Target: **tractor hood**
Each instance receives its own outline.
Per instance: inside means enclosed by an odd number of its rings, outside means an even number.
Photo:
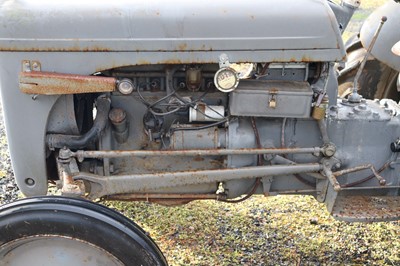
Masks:
[[[258,52],[261,61],[277,61],[281,62],[300,61],[341,61],[346,56],[335,16],[325,0],[260,0],[250,1],[214,0],[192,1],[171,0],[167,1],[153,0],[108,1],[94,0],[77,1],[73,0],[5,0],[0,2],[0,51],[109,52],[136,52],[140,53],[153,52],[161,53],[166,52],[222,52],[237,51],[244,52],[241,61],[254,61]],[[246,58],[245,52],[254,54]]]

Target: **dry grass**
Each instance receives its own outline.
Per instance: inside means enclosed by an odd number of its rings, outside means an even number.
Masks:
[[[316,202],[313,198],[305,196],[280,196],[268,198],[258,196],[239,204],[229,204],[211,201],[193,202],[184,206],[176,207],[167,207],[146,203],[123,203],[113,202],[108,205],[119,210],[143,227],[158,244],[169,261],[170,265],[344,265],[400,265],[400,222],[392,222],[368,224],[360,223],[348,223],[336,221],[327,213],[323,205]]]

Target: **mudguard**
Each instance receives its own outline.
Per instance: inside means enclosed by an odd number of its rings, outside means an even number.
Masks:
[[[376,30],[380,23],[382,17],[386,15],[387,20],[382,29],[371,52],[374,57],[394,69],[400,72],[400,57],[394,56],[390,49],[400,40],[400,36],[399,32],[400,26],[400,3],[396,3],[395,1],[390,1],[376,10],[367,18],[361,29],[360,36],[363,46],[368,47]]]

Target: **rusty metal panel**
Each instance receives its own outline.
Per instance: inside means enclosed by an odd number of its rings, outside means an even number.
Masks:
[[[102,92],[111,92],[115,90],[116,84],[116,79],[107,77],[89,76],[48,72],[38,72],[34,71],[32,72],[21,72],[19,76],[19,85],[22,92],[27,94],[48,95],[72,94]]]
[[[347,221],[352,222],[375,222],[382,221],[397,220],[400,216],[400,197],[382,196],[350,196],[346,197],[339,197],[336,201],[332,213],[333,217],[339,220]]]

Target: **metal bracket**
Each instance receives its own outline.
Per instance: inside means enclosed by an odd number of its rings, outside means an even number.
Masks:
[[[67,149],[61,149],[59,155],[57,159],[57,163],[58,173],[61,181],[60,186],[61,184],[61,191],[62,195],[66,196],[77,197],[82,197],[85,193],[85,189],[84,182],[80,180],[73,180],[72,175],[79,172],[79,169],[75,158],[70,157],[69,154],[70,151]]]
[[[229,67],[231,63],[230,64],[229,58],[227,54],[224,53],[220,55],[219,58],[219,66],[220,68]]]
[[[273,177],[269,176],[267,177],[262,177],[263,190],[264,196],[273,196],[278,194],[276,193],[271,193],[270,191],[272,183],[274,179]]]
[[[360,4],[361,6],[361,1],[359,0],[344,0],[343,3],[343,5],[347,5],[350,6],[355,9],[358,8],[359,8]]]
[[[68,94],[110,92],[115,91],[116,87],[116,78],[110,77],[92,76],[47,72],[40,71],[41,67],[39,62],[33,60],[29,65],[29,61],[24,61],[23,68],[23,72],[20,73],[19,78],[19,86],[21,91],[27,94],[50,95],[55,95]]]
[[[268,107],[271,108],[275,109],[277,106],[277,101],[276,96],[277,98],[277,93],[275,92],[270,92],[269,102],[268,103]]]
[[[335,164],[339,163],[341,162],[337,159],[333,157],[329,158],[331,159],[323,159],[322,161],[323,169],[323,173],[327,178],[332,186],[334,191],[337,192],[341,190],[341,188],[340,184],[336,178],[336,177],[332,172],[332,168],[333,168]]]

